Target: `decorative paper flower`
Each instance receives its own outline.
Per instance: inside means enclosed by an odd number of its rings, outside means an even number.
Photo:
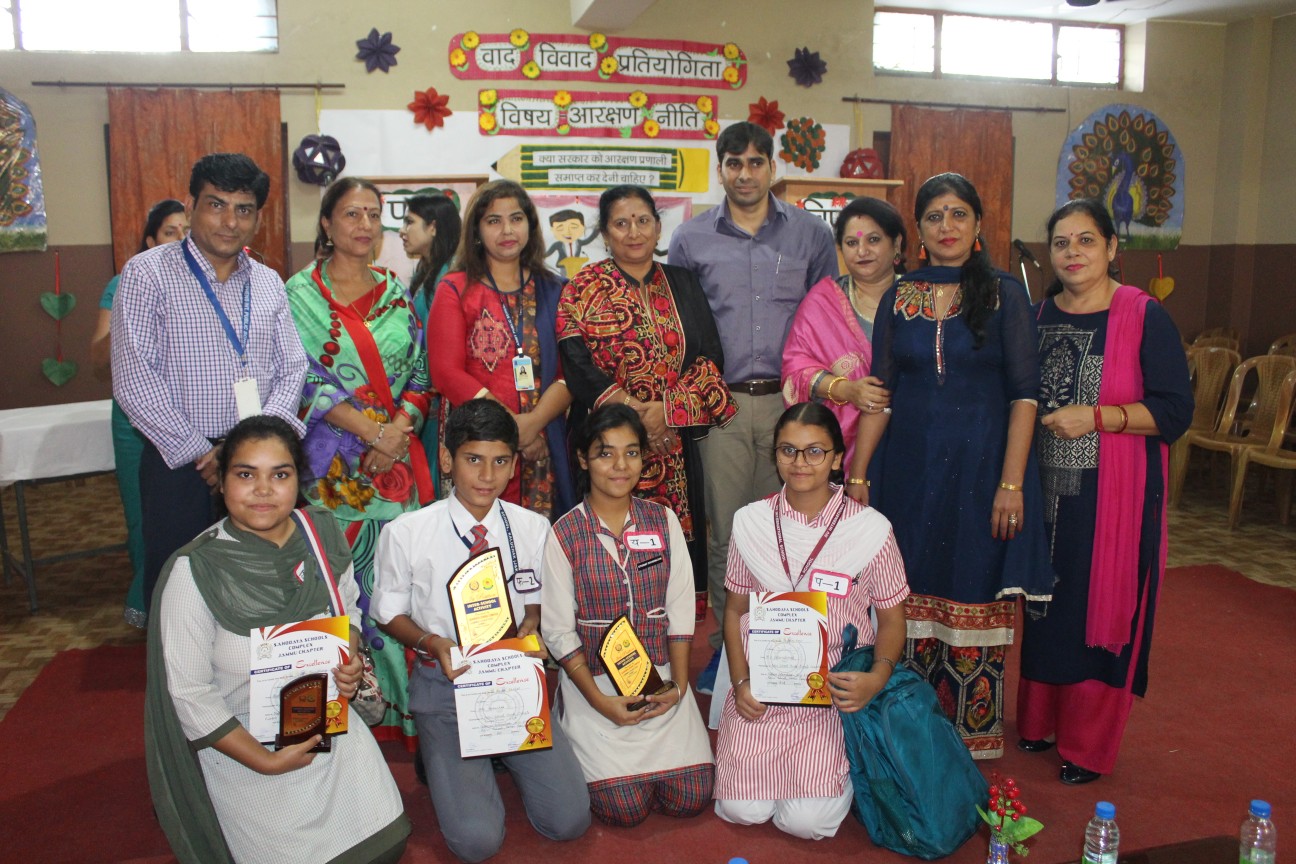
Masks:
[[[449,62],[451,66],[461,71],[466,70],[467,66],[467,57],[463,49],[459,48],[455,48],[450,53],[449,58]]]
[[[556,106],[560,108],[566,108],[572,103],[572,96],[569,91],[559,90],[554,94],[553,101]]]
[[[523,29],[516,29],[510,32],[509,39],[510,43],[516,48],[520,50],[525,49],[529,44],[529,33]]]
[[[413,112],[415,122],[423,124],[430,132],[436,128],[444,126],[444,120],[453,113],[448,107],[449,96],[439,94],[433,86],[424,91],[416,91],[413,101],[406,106]]]
[[[636,90],[629,95],[628,100],[631,106],[638,108],[643,108],[647,103],[647,95],[642,91]]]
[[[704,124],[704,132],[708,138],[713,138],[717,136],[720,128],[718,122],[713,119],[707,119]]]
[[[658,122],[652,119],[648,119],[643,122],[642,127],[645,135],[650,138],[653,138],[657,137],[660,131],[660,126]]]
[[[619,64],[615,56],[607,56],[600,61],[599,68],[599,75],[604,79],[609,79],[619,69]]]
[[[498,99],[498,95],[495,89],[480,90],[479,101],[482,106],[491,106],[495,105]]]
[[[377,69],[387,73],[391,67],[397,65],[396,54],[400,51],[400,47],[392,43],[392,32],[380,34],[377,28],[373,28],[365,39],[356,40],[356,44],[359,50],[355,58],[365,62],[367,72],[371,73]]]
[[[470,51],[476,49],[480,43],[480,35],[474,31],[467,31],[461,38],[460,43],[463,49]]]
[[[601,53],[607,49],[607,43],[606,36],[601,33],[592,33],[589,38],[588,43],[591,48]]]
[[[764,127],[772,135],[784,126],[785,114],[779,110],[779,101],[768,101],[762,95],[756,103],[750,103],[748,122]]]
[[[339,143],[334,137],[323,135],[307,135],[301,141],[292,156],[292,163],[298,177],[302,182],[315,185],[328,186],[341,172],[347,164]]]
[[[562,123],[557,127],[557,131],[559,135],[566,135],[570,133],[571,127],[569,123]]]
[[[780,138],[782,148],[779,154],[781,159],[805,170],[811,172],[818,168],[822,154],[826,148],[826,140],[823,128],[811,118],[803,117],[789,122],[787,130]]]
[[[821,82],[827,70],[827,63],[820,58],[819,52],[813,52],[807,47],[796,49],[794,58],[787,61],[790,76],[794,78],[797,84],[808,88]]]
[[[709,115],[713,112],[713,100],[708,96],[701,96],[696,101],[696,106],[701,113]]]
[[[540,68],[536,62],[533,60],[527,62],[522,68],[522,74],[529,79],[534,79],[538,78],[541,72]]]
[[[737,66],[729,66],[724,69],[722,76],[723,80],[731,85],[731,87],[737,88],[740,84],[740,73]]]
[[[479,116],[479,126],[482,131],[486,133],[491,134],[495,132],[497,127],[497,121],[495,115],[491,113],[481,113]]]
[[[737,60],[740,56],[741,52],[738,46],[734,43],[726,43],[723,48],[723,56],[728,60]]]

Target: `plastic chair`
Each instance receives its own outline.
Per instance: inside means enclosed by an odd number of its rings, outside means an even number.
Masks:
[[[1223,337],[1231,339],[1235,342],[1240,342],[1240,334],[1237,329],[1228,327],[1215,327],[1203,329],[1194,340],[1194,344],[1204,338]]]
[[[1296,333],[1289,333],[1276,339],[1269,348],[1267,353],[1288,356],[1296,356]]]
[[[1188,431],[1207,431],[1216,428],[1219,416],[1221,399],[1230,374],[1242,359],[1236,351],[1222,347],[1193,347],[1187,351],[1188,369],[1193,383],[1194,411]],[[1179,483],[1171,483],[1169,501],[1171,506],[1178,506],[1182,482],[1186,472],[1188,452],[1187,435],[1181,437],[1171,446],[1169,457],[1171,478],[1179,478]]]
[[[1296,451],[1283,449],[1283,444],[1293,421],[1293,409],[1296,405],[1296,370],[1288,373],[1282,383],[1270,435],[1267,444],[1261,448],[1245,448],[1239,453],[1230,496],[1229,525],[1230,530],[1235,529],[1238,523],[1244,494],[1246,472],[1251,463],[1255,463],[1280,470],[1276,480],[1278,510],[1280,523],[1287,526],[1290,516],[1293,473],[1296,473]]]
[[[1262,448],[1266,445],[1275,421],[1283,381],[1286,375],[1296,369],[1296,359],[1279,355],[1264,355],[1244,360],[1233,373],[1221,415],[1213,430],[1189,430],[1183,437],[1186,442],[1186,452],[1180,465],[1172,473],[1171,488],[1177,502],[1177,490],[1181,491],[1188,460],[1193,446],[1230,455],[1231,476],[1236,483],[1240,452],[1244,450]],[[1256,372],[1257,384],[1249,410],[1253,421],[1239,431],[1233,431],[1244,384],[1251,371]]]
[[[1193,343],[1192,347],[1196,348],[1213,347],[1221,347],[1230,349],[1234,351],[1238,351],[1240,346],[1239,340],[1235,337],[1223,336],[1199,336]]]

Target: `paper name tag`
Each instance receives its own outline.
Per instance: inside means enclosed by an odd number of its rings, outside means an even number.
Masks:
[[[530,569],[524,569],[516,572],[514,576],[514,588],[520,593],[529,593],[540,589],[541,584],[534,571]]]
[[[662,535],[658,532],[624,532],[623,539],[625,544],[631,551],[664,551],[664,543]]]
[[[812,570],[810,577],[810,590],[822,591],[832,596],[841,597],[846,597],[851,587],[851,580],[848,575],[822,570]]]
[[[244,378],[236,381],[233,386],[237,412],[240,421],[262,414],[262,409],[257,382],[254,378]]]

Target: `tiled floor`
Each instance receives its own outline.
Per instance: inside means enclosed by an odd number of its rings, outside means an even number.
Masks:
[[[119,552],[45,566],[37,571],[40,610],[35,616],[28,613],[26,587],[14,573],[0,589],[0,719],[48,660],[65,648],[143,642],[143,633],[123,623],[121,607],[130,576],[126,553]],[[1217,562],[1259,581],[1296,588],[1296,519],[1287,527],[1278,524],[1271,481],[1263,491],[1256,477],[1249,492],[1241,526],[1236,532],[1227,531],[1225,470],[1212,477],[1202,469],[1190,476],[1183,509],[1171,513],[1170,566]],[[34,547],[40,555],[119,542],[123,521],[114,478],[105,476],[80,483],[53,484],[30,489],[27,494]],[[12,543],[18,543],[14,496],[11,488],[2,491],[6,523]]]

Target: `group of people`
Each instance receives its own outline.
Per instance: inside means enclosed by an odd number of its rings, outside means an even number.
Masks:
[[[505,756],[533,828],[554,840],[580,836],[591,820],[633,826],[653,812],[692,817],[711,804],[719,818],[741,824],[769,821],[797,837],[832,837],[851,805],[851,787],[839,713],[862,710],[901,662],[925,676],[976,759],[1004,750],[1004,667],[1019,596],[1026,610],[1017,714],[1022,750],[1059,749],[1062,782],[1084,783],[1112,770],[1132,698],[1146,691],[1148,649],[1165,551],[1164,456],[1193,413],[1186,363],[1173,323],[1148,295],[1111,278],[1117,233],[1101,203],[1071,201],[1047,223],[1055,283],[1034,308],[1024,286],[993,267],[981,236],[982,200],[960,174],[933,176],[916,193],[917,269],[906,271],[910,232],[885,200],[856,198],[839,213],[836,229],[773,196],[772,138],[758,125],[735,123],[716,142],[725,201],[675,230],[666,265],[654,259],[662,228],[652,195],[637,186],[612,187],[600,197],[598,230],[611,256],[564,278],[548,268],[537,210],[523,187],[505,179],[480,186],[463,211],[436,195],[410,198],[400,237],[418,264],[411,289],[372,262],[382,233],[380,191],[358,177],[337,180],[322,197],[315,261],[286,284],[246,254],[269,183],[247,157],[220,153],[198,160],[180,219],[151,215],[143,250],[124,267],[102,338],[122,416],[119,440],[136,435],[142,537],[138,612],[150,612],[150,775],[158,813],[174,846],[252,859],[278,835],[262,819],[278,773],[308,771],[320,778],[312,812],[345,806],[371,829],[320,834],[309,857],[396,861],[409,829],[373,738],[415,738],[444,839],[462,861],[484,860],[503,844],[503,807],[489,761],[459,757],[450,649],[456,641],[444,586],[466,560],[491,546],[501,549],[518,629],[561,666],[551,749]],[[299,490],[317,524],[355,629],[352,660],[334,670],[340,692],[354,693],[364,655],[371,657],[390,710],[373,731],[353,723],[341,750],[315,757],[304,744],[271,753],[246,734],[248,628],[331,613],[293,512]],[[746,641],[751,592],[826,590],[830,665],[839,658],[846,623],[876,648],[872,671],[828,675],[832,708],[763,704],[752,696]],[[619,695],[598,656],[601,634],[625,613],[667,687],[641,698]],[[714,755],[694,695],[711,692],[723,657],[729,678]],[[709,605],[718,622],[707,669],[689,682],[691,640]],[[367,763],[378,771],[357,802],[352,770]]]

